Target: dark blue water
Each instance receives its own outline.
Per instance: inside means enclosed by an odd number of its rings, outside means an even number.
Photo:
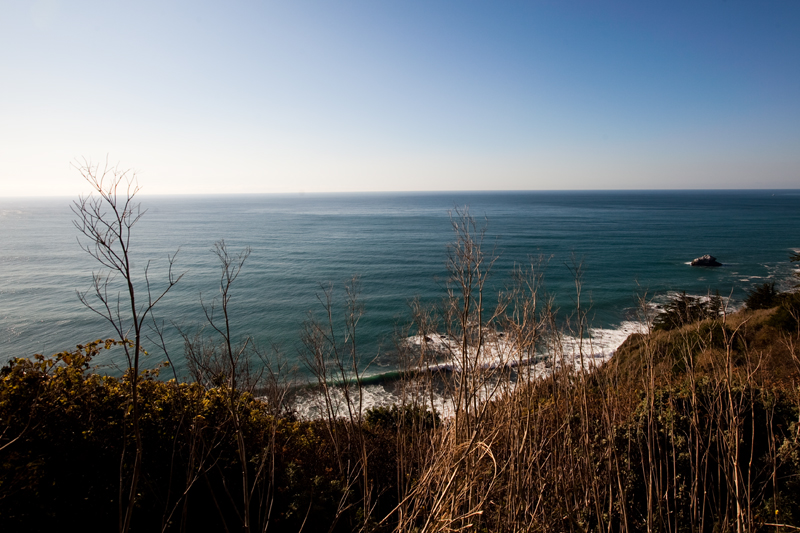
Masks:
[[[144,269],[150,260],[149,275],[155,289],[163,285],[168,255],[179,249],[174,269],[185,276],[156,309],[156,316],[169,325],[167,338],[173,360],[182,368],[182,345],[170,323],[190,329],[204,322],[200,300],[210,303],[218,293],[219,263],[211,250],[216,240],[224,239],[232,253],[249,247],[253,250],[232,292],[231,315],[236,335],[252,335],[261,347],[280,346],[289,359],[296,359],[302,325],[311,311],[319,316],[321,284],[333,283],[338,299],[334,310],[341,310],[344,281],[359,275],[365,314],[359,326],[363,359],[390,352],[394,333],[409,321],[408,301],[416,296],[433,303],[444,295],[446,245],[454,239],[448,211],[467,204],[473,217],[488,224],[484,250],[498,254],[488,292],[503,289],[512,267],[541,254],[549,258],[545,285],[565,314],[574,302],[574,282],[568,264],[583,263],[583,298],[595,327],[614,328],[626,319],[640,294],[659,295],[682,290],[699,295],[717,291],[738,301],[756,284],[775,280],[786,289],[792,285],[789,253],[800,248],[800,193],[796,191],[673,192],[546,192],[278,195],[207,197],[140,197],[147,212],[135,228],[132,254],[142,296]],[[54,199],[0,199],[0,360],[41,352],[51,353],[100,337],[114,336],[108,324],[80,304],[75,292],[88,289],[99,265],[79,247],[68,198]],[[726,266],[715,269],[690,268],[686,262],[705,253],[713,254]],[[164,358],[150,346],[152,364]]]

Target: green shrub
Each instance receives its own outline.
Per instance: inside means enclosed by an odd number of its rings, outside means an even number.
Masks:
[[[780,293],[775,290],[775,282],[771,283],[765,283],[748,292],[748,295],[745,301],[746,308],[751,310],[768,309],[777,306],[780,300]]]
[[[242,465],[238,461],[230,409],[231,393],[235,398],[250,463],[246,466],[258,494],[270,494],[276,511],[270,518],[270,526],[278,530],[299,531],[303,522],[309,530],[328,529],[341,500],[340,476],[329,467],[336,455],[316,433],[314,424],[273,417],[266,406],[248,394],[219,387],[207,389],[197,384],[158,380],[156,371],[142,371],[138,383],[141,434],[145,445],[142,466],[143,482],[131,531],[223,531],[240,522]],[[130,372],[121,378],[97,375],[91,365],[98,352],[121,343],[100,340],[51,357],[14,358],[0,368],[0,531],[57,531],[69,526],[85,531],[112,531],[118,526],[120,480],[131,475],[133,442],[130,411]]]

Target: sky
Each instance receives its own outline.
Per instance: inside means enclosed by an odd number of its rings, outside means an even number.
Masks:
[[[77,195],[87,188],[75,166],[89,160],[135,170],[143,194],[195,194],[301,192],[500,190],[789,188],[800,187],[800,0],[642,1],[335,0],[121,1],[0,0],[0,196]]]

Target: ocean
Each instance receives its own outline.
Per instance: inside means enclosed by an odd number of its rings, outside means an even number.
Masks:
[[[299,358],[303,325],[310,317],[324,318],[320,297],[329,285],[334,291],[334,321],[343,321],[345,283],[354,276],[359,277],[364,314],[358,325],[360,353],[369,376],[395,371],[394,346],[410,320],[409,302],[416,297],[433,306],[446,294],[446,257],[448,244],[454,239],[449,213],[466,205],[479,225],[486,225],[483,252],[496,257],[484,297],[490,302],[508,284],[513,266],[528,264],[533,256],[547,258],[544,287],[565,317],[575,305],[574,264],[582,264],[582,305],[589,308],[590,326],[622,342],[641,295],[663,302],[670,293],[682,291],[699,296],[718,292],[738,306],[751,288],[768,281],[787,291],[797,282],[789,255],[800,248],[800,192],[795,190],[719,191],[453,192],[212,196],[139,196],[145,214],[134,228],[131,252],[140,297],[145,295],[145,267],[154,290],[164,286],[169,255],[176,253],[174,271],[184,276],[155,309],[154,316],[165,326],[169,354],[179,375],[186,375],[182,341],[175,327],[196,332],[205,321],[202,303],[209,307],[219,295],[220,263],[211,249],[222,238],[232,254],[249,247],[252,251],[231,291],[230,314],[235,337],[250,336],[263,350],[279,349],[289,362],[296,362],[301,379],[309,377]],[[79,302],[77,292],[89,290],[100,265],[81,248],[70,198],[0,198],[0,364],[12,357],[54,353],[94,339],[115,336],[109,325]],[[95,361],[103,372],[119,375],[124,364],[119,356],[103,355]],[[704,254],[714,255],[724,266],[717,268],[694,268],[687,263]],[[154,343],[149,343],[145,366],[155,366],[166,357]]]

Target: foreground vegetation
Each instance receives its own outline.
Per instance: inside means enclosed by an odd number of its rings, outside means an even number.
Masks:
[[[590,374],[566,369],[546,379],[521,383],[509,393],[461,411],[461,419],[439,419],[410,394],[406,405],[369,411],[365,416],[295,420],[279,393],[257,399],[250,393],[219,385],[158,380],[156,371],[142,372],[137,382],[143,450],[140,487],[131,527],[137,531],[242,530],[246,508],[249,529],[284,531],[453,531],[468,528],[477,531],[746,531],[800,524],[799,360],[796,309],[786,305],[689,323],[671,330],[631,336],[610,362]],[[135,445],[131,424],[130,374],[120,379],[95,374],[90,363],[101,350],[118,348],[115,341],[98,341],[54,356],[12,360],[2,369],[0,385],[0,526],[4,530],[48,531],[72,522],[89,531],[118,529],[125,498],[121,491],[132,474]],[[239,443],[245,445],[246,464],[239,461]]]

